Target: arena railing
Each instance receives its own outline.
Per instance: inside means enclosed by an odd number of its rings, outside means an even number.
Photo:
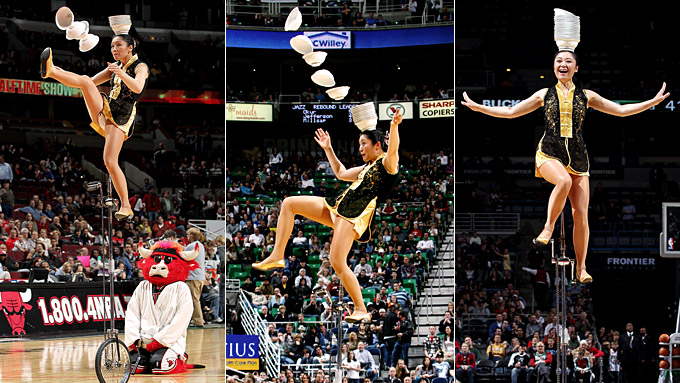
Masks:
[[[402,18],[398,16],[409,15],[404,19],[407,23],[410,17],[415,23],[424,24],[428,21],[435,22],[434,15],[428,15],[431,1],[427,1],[421,15],[414,16],[406,9],[408,2],[392,0],[374,0],[370,2],[367,0],[356,0],[351,3],[358,3],[359,9],[353,7],[353,14],[358,11],[367,16],[369,12],[374,12],[375,17],[379,14],[387,14],[386,18],[397,16],[400,20]],[[236,4],[236,0],[227,0],[227,15],[240,14],[248,14],[253,15],[257,14],[270,15],[275,18],[282,10],[291,10],[299,4],[298,0],[262,0],[263,5],[258,5]],[[301,8],[302,13],[309,15],[313,13],[320,15],[325,13],[329,15],[337,15],[342,9],[342,1],[337,1],[338,6],[322,6],[322,3],[329,3],[316,0],[316,5],[309,6],[305,6]],[[453,14],[454,10],[454,1],[449,1],[439,0],[437,5],[441,11],[444,7]],[[364,26],[356,29],[366,29]],[[402,23],[397,27],[403,27]],[[271,26],[266,29],[272,29]]]
[[[251,305],[242,289],[239,294],[239,305],[242,310],[241,320],[244,328],[248,334],[258,335],[260,342],[260,359],[264,361],[266,373],[271,377],[278,377],[281,365],[280,358],[280,349],[274,344],[269,336],[267,326],[260,316]]]
[[[455,225],[456,233],[469,232],[475,231],[479,234],[514,234],[518,232],[520,227],[520,215],[517,213],[457,213],[455,217]]]

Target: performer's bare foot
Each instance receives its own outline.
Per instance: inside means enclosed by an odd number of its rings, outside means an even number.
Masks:
[[[126,207],[122,207],[114,214],[115,218],[119,221],[123,221],[128,219],[133,216],[133,212],[132,208],[130,206]]]
[[[353,314],[346,317],[345,316],[345,321],[349,323],[353,323],[370,322],[371,318],[371,314],[370,314],[365,311],[362,311],[356,310],[352,313]]]
[[[285,268],[285,262],[284,258],[276,259],[278,257],[271,255],[264,260],[258,263],[252,263],[252,267],[259,270],[266,271],[271,269],[280,268]]]
[[[532,242],[537,246],[539,247],[543,247],[547,245],[552,237],[552,233],[554,229],[554,227],[544,227],[543,231],[540,233],[538,237],[534,238]]]

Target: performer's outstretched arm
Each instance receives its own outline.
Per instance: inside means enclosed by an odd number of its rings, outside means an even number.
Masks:
[[[390,173],[395,174],[399,169],[399,157],[398,152],[400,143],[400,139],[398,129],[399,125],[402,120],[402,115],[398,109],[397,112],[394,116],[392,122],[391,120],[387,154],[384,161],[385,169]]]
[[[356,180],[363,167],[360,166],[348,169],[341,163],[335,154],[331,145],[331,141],[328,132],[321,129],[317,129],[314,139],[321,147],[324,151],[332,168],[334,173],[338,179],[352,182]]]
[[[620,105],[601,96],[595,92],[590,90],[586,90],[586,94],[588,98],[588,106],[605,113],[621,117],[628,116],[642,112],[660,103],[668,97],[670,93],[664,93],[667,84],[664,82],[662,87],[655,97],[649,100],[643,102],[623,105]]]
[[[545,88],[536,92],[530,97],[511,107],[492,107],[480,104],[477,103],[470,99],[466,92],[463,93],[464,101],[460,103],[466,106],[473,110],[495,117],[504,118],[513,118],[522,116],[535,110],[542,106],[543,100],[546,90]]]

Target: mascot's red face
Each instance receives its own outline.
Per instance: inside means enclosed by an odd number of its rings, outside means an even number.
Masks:
[[[186,280],[190,271],[199,268],[198,264],[194,259],[198,254],[198,244],[193,251],[185,251],[178,243],[170,241],[162,241],[153,245],[151,250],[140,247],[139,251],[143,258],[138,262],[138,266],[143,269],[144,278],[156,286],[165,286],[171,283]]]

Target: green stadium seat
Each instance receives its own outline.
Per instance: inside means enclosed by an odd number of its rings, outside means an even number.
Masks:
[[[375,289],[362,289],[362,296],[365,298],[370,299],[370,301],[373,301],[375,299],[376,293]]]

